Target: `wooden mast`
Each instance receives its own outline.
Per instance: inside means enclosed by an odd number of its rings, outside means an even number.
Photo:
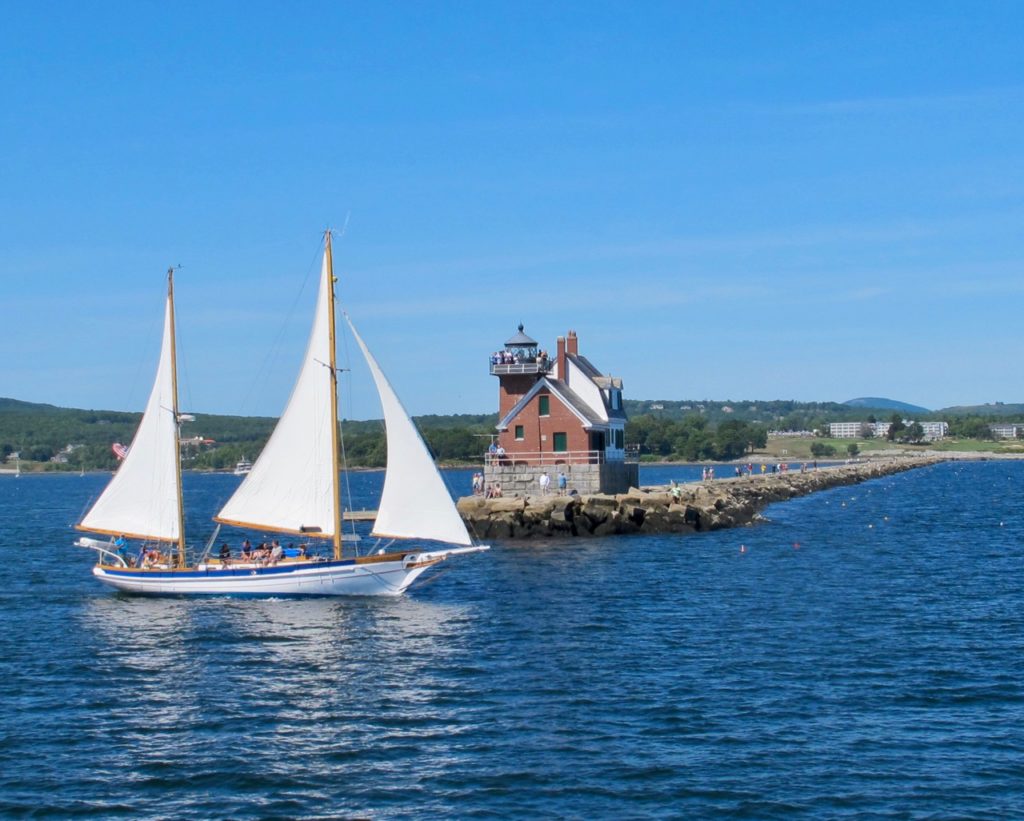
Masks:
[[[329,355],[329,367],[331,378],[331,441],[332,463],[332,497],[334,504],[333,544],[334,560],[342,559],[342,513],[341,506],[338,421],[337,378],[335,333],[335,306],[333,262],[330,228],[325,233],[325,257],[328,279]]]
[[[168,271],[168,299],[170,326],[170,344],[172,392],[172,411],[174,418],[175,473],[177,489],[178,508],[177,512],[179,532],[178,543],[178,568],[184,568],[187,562],[186,555],[185,528],[182,489],[182,479],[180,445],[180,429],[177,378],[174,304],[173,289],[173,266]]]

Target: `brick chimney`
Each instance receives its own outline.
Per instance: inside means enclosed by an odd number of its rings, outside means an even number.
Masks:
[[[559,336],[557,339],[557,358],[558,378],[562,380],[566,379],[567,368],[566,363],[566,341],[565,337]]]
[[[567,354],[578,355],[578,340],[576,332],[573,330],[569,330],[567,338],[566,351]]]

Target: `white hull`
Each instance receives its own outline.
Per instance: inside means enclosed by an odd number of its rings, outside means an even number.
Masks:
[[[143,570],[100,565],[94,566],[93,573],[100,581],[122,592],[147,595],[342,596],[397,596],[402,594],[421,574],[453,553],[476,552],[471,548],[426,553],[397,555],[392,559],[382,561],[377,559],[287,563],[269,567],[247,565],[223,567],[216,561],[185,570]]]

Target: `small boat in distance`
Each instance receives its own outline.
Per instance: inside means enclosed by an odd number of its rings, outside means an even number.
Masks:
[[[244,455],[236,464],[233,473],[236,476],[241,476],[249,474],[252,468],[252,464]]]
[[[286,534],[308,543],[286,552],[276,540],[268,556],[225,552],[209,558],[216,534],[198,556],[190,556],[185,542],[179,439],[180,424],[186,418],[178,409],[174,334],[173,268],[169,273],[162,349],[155,382],[136,435],[109,484],[76,529],[112,537],[107,541],[82,536],[75,545],[97,551],[94,577],[119,591],[152,595],[400,595],[425,571],[454,555],[484,551],[489,547],[474,544],[419,432],[347,315],[346,321],[369,366],[381,402],[387,436],[387,463],[381,500],[371,535],[379,540],[367,553],[343,556],[342,541],[358,541],[342,534],[333,269],[330,232],[326,232],[317,307],[303,362],[288,403],[260,456],[214,520],[242,530]],[[128,548],[129,539],[143,543],[135,560]],[[442,545],[406,545],[408,539],[438,542]],[[334,549],[328,554],[316,547],[317,542]]]

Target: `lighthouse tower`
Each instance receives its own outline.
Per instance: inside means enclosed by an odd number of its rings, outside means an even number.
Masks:
[[[579,352],[577,334],[571,330],[557,341],[554,358],[518,325],[517,333],[490,356],[490,373],[499,379],[499,418],[496,441],[497,453],[489,453],[485,462],[485,484],[500,483],[503,495],[535,495],[541,490],[540,475],[547,473],[551,481],[551,492],[557,492],[563,475],[567,492],[575,490],[581,493],[621,492],[638,483],[638,465],[625,457],[624,428],[627,419],[622,405],[622,379],[602,374]]]

